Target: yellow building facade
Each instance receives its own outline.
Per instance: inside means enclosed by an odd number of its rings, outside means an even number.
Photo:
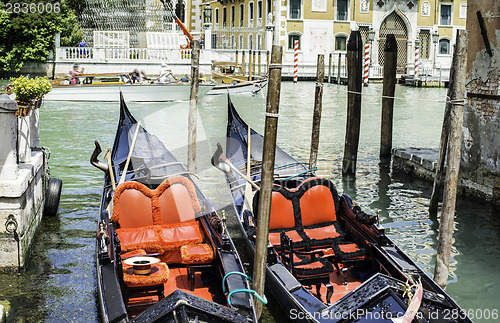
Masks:
[[[346,45],[350,32],[357,29],[361,32],[363,43],[371,45],[371,65],[383,65],[383,50],[386,36],[391,33],[395,34],[398,44],[398,71],[402,73],[415,63],[415,47],[419,48],[421,66],[449,67],[451,63],[452,47],[455,42],[456,29],[465,29],[467,10],[467,0],[230,0],[208,1],[204,0],[199,11],[202,15],[204,7],[208,6],[212,7],[212,48],[223,49],[240,49],[267,50],[275,37],[280,38],[276,41],[285,48],[285,57],[291,56],[294,41],[299,41],[299,50],[302,57],[315,61],[317,54],[336,55],[346,52]]]

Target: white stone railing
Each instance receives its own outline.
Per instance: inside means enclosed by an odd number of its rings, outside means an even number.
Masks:
[[[178,62],[190,60],[191,56],[191,49],[160,49],[138,48],[108,48],[78,47],[60,47],[56,49],[56,61],[61,62],[67,61],[76,62],[103,62],[118,61],[122,62],[135,61],[165,61]]]

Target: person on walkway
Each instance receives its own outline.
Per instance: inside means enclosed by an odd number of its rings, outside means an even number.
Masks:
[[[167,65],[164,63],[162,63],[161,66],[160,75],[158,78],[158,82],[161,83],[169,83],[176,82],[176,80],[173,76],[171,70],[167,69]]]
[[[181,82],[186,83],[190,82],[188,75],[184,75],[180,80]]]
[[[77,84],[78,79],[75,77],[77,76],[84,73],[84,68],[82,68],[80,72],[78,69],[78,65],[75,64],[73,67],[73,69],[70,74],[71,74],[72,77],[70,83],[73,84]]]

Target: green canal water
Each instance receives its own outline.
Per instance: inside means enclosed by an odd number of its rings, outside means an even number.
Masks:
[[[10,308],[8,322],[98,322],[94,260],[96,226],[103,174],[88,163],[94,146],[93,140],[98,139],[104,148],[111,147],[118,119],[119,103],[95,103],[45,102],[40,111],[42,144],[51,150],[50,166],[52,175],[64,181],[59,213],[56,218],[44,218],[38,232],[27,271],[19,276],[7,273],[0,275],[0,300]],[[379,166],[378,152],[380,128],[381,85],[373,84],[363,90],[362,120],[356,179],[355,184],[342,181],[341,170],[344,143],[347,97],[346,87],[325,83],[318,164],[318,174],[332,179],[340,192],[348,193],[366,210],[373,212],[380,210],[381,221],[387,229],[388,235],[426,271],[432,276],[437,242],[438,220],[427,212],[427,207],[431,189],[430,184],[393,171],[388,167]],[[500,287],[500,209],[483,202],[459,197],[458,202],[448,292],[478,322],[494,322],[483,317],[499,311]],[[419,89],[397,86],[394,119],[394,147],[434,147],[438,146],[446,93],[446,89]],[[199,184],[218,209],[226,209],[236,244],[244,246],[231,217],[232,208],[230,197],[223,175],[210,166],[210,157],[217,141],[224,142],[227,98],[223,96],[205,96],[199,102],[198,162]],[[315,84],[311,82],[294,83],[284,82],[282,87],[278,136],[278,145],[301,161],[308,161]],[[186,152],[188,103],[146,104],[130,103],[129,107],[146,128],[159,136],[180,160],[185,160]],[[233,102],[244,119],[259,132],[263,130],[265,106],[264,93],[255,96],[241,95],[232,97]],[[282,321],[283,313],[277,310],[275,301],[263,320],[267,322]]]

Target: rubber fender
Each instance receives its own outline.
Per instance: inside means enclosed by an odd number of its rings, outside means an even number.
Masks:
[[[55,178],[50,178],[48,182],[47,188],[45,194],[45,203],[43,213],[44,216],[54,216],[57,214],[59,205],[62,187],[62,180]]]

